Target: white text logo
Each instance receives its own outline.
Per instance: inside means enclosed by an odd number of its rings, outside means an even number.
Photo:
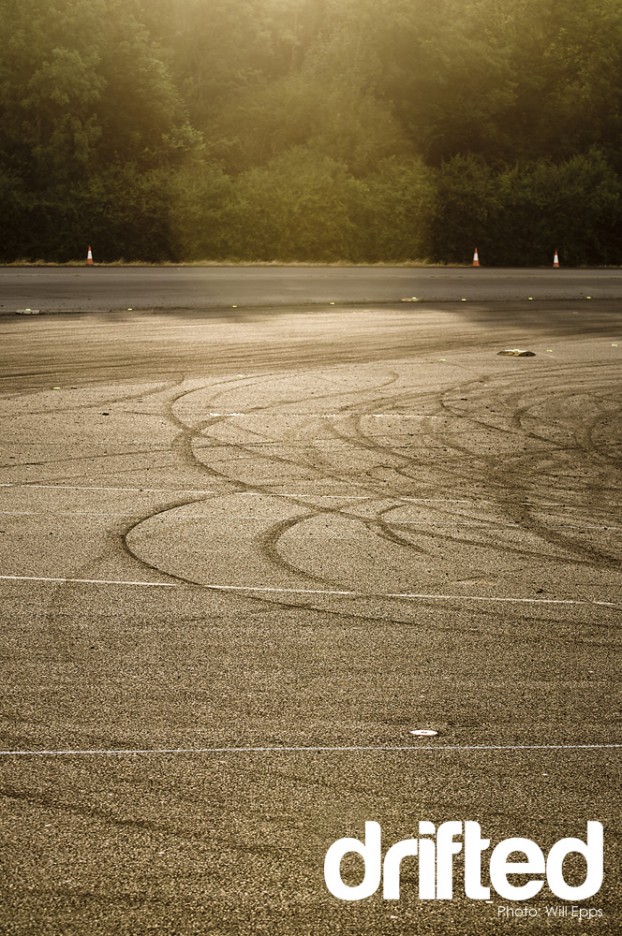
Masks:
[[[400,896],[400,873],[402,859],[415,856],[418,861],[418,897],[422,900],[452,900],[454,893],[454,856],[463,852],[463,884],[466,897],[473,900],[490,900],[491,888],[504,900],[522,901],[534,898],[543,887],[545,878],[552,893],[563,901],[579,901],[588,899],[598,892],[603,882],[603,827],[600,822],[588,821],[586,841],[576,838],[563,838],[553,845],[546,856],[537,843],[527,838],[509,838],[496,845],[489,856],[485,854],[490,847],[490,839],[482,838],[480,824],[472,821],[450,821],[442,823],[437,830],[433,822],[419,821],[419,839],[406,839],[393,844],[382,859],[382,831],[379,822],[365,822],[365,841],[354,838],[341,838],[331,845],[325,857],[324,872],[327,889],[339,900],[358,901],[373,896],[381,885],[384,900],[398,900]],[[570,885],[565,880],[563,866],[565,857],[576,852],[585,860],[586,870],[584,881],[578,885]],[[364,872],[362,881],[355,885],[344,883],[342,876],[342,860],[352,852],[363,859]],[[483,865],[487,860],[490,886],[482,884]],[[513,875],[533,878],[523,883],[512,883],[508,878]],[[518,852],[520,860],[513,859]]]

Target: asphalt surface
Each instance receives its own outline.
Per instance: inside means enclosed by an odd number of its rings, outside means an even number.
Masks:
[[[622,308],[618,301],[432,304],[8,317],[0,319],[0,617],[3,636],[0,777],[1,861],[0,931],[4,934],[248,934],[386,936],[475,936],[508,932],[616,934],[620,932],[620,773],[622,708],[620,696],[620,501]],[[454,901],[418,901],[415,861],[403,862],[401,900],[341,903],[329,894],[323,881],[323,857],[333,840],[362,833],[366,820],[381,822],[385,846],[417,834],[418,821],[477,820],[493,844],[512,836],[532,837],[546,851],[561,837],[585,836],[588,819],[605,825],[605,880],[599,893],[581,906],[602,912],[591,923],[546,912],[563,904],[546,888],[528,904],[537,917],[507,920],[504,900],[470,901],[463,896],[457,857]],[[498,356],[507,347],[530,349],[535,357]],[[565,873],[578,884],[585,870],[569,861]],[[344,862],[344,877],[355,882],[357,867]]]
[[[99,311],[133,309],[201,309],[236,305],[240,307],[270,306],[295,303],[392,302],[415,298],[425,301],[490,301],[509,300],[528,301],[581,299],[590,296],[594,299],[622,299],[622,270],[441,268],[224,266],[220,267],[95,267],[85,268],[15,268],[0,268],[0,314],[27,308],[51,311]]]

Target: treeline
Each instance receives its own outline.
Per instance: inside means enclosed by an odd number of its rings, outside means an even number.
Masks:
[[[490,264],[548,264],[557,248],[564,264],[622,264],[622,0],[386,0],[0,0],[0,260],[82,258],[90,241],[99,260],[187,261],[209,259],[387,262],[418,259],[468,263],[475,245]]]

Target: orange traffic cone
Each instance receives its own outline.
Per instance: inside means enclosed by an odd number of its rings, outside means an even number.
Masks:
[[[91,245],[89,245],[87,254],[86,263],[87,266],[91,266],[94,265],[93,255],[92,252]]]
[[[480,265],[477,246],[474,252],[473,263],[473,267],[479,267]]]
[[[554,254],[553,264],[553,268],[560,268],[560,265],[558,251],[556,250]]]

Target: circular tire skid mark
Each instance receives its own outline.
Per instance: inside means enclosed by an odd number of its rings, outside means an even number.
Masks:
[[[493,368],[490,373],[460,383],[433,377],[434,389],[430,389],[430,372],[415,378],[403,362],[392,362],[390,372],[379,365],[360,367],[349,384],[322,369],[292,379],[282,388],[282,375],[235,381],[216,400],[205,386],[192,388],[174,400],[170,413],[179,431],[184,458],[225,484],[227,490],[191,503],[182,503],[141,521],[124,538],[130,552],[151,568],[185,582],[234,588],[333,589],[378,595],[412,592],[450,592],[469,597],[503,594],[554,597],[567,570],[572,569],[572,598],[596,599],[619,559],[620,506],[612,495],[619,486],[616,365],[568,363],[522,372]]]

